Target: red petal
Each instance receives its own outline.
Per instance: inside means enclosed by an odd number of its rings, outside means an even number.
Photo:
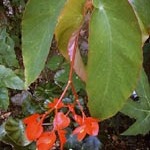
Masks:
[[[73,135],[77,135],[77,139],[80,141],[82,141],[86,135],[86,126],[84,125],[82,126],[80,126],[76,128],[73,132]]]
[[[92,122],[99,122],[99,120],[95,118],[90,117],[86,117],[85,120],[85,122],[91,123]]]
[[[28,124],[37,120],[40,116],[39,114],[34,114],[28,117],[23,120],[24,124]]]
[[[70,112],[72,112],[74,115],[75,113],[74,107],[76,107],[72,104],[68,104],[67,107],[69,108]]]
[[[37,144],[38,150],[47,150],[51,149],[56,140],[56,136],[54,132],[45,132],[43,133],[42,133],[40,137],[37,141]]]
[[[55,106],[58,110],[59,109],[65,106],[64,105],[62,102],[59,102],[59,105],[58,103],[57,108],[56,105],[58,102],[58,100],[60,99],[56,98],[55,98],[53,102],[48,104],[49,109],[50,108],[54,108]]]
[[[74,120],[80,125],[84,124],[83,123],[83,118],[82,117],[78,115],[74,115]]]
[[[68,127],[70,123],[70,119],[61,112],[58,112],[55,117],[54,119],[54,123],[52,124],[54,124],[54,128],[58,130],[59,129],[63,129],[67,127],[67,125]]]
[[[27,125],[25,132],[26,132],[26,135],[29,141],[30,140],[33,141],[31,140],[36,140],[38,137],[39,139],[39,137],[42,133],[43,132],[43,128],[41,124],[42,123],[36,122],[35,121]]]
[[[92,136],[94,136],[98,135],[99,130],[99,126],[97,122],[91,122],[90,125],[87,126],[87,133]]]
[[[66,138],[65,134],[66,136],[66,131],[64,130],[58,130],[58,133],[60,141],[61,146],[61,150],[63,150],[63,146],[66,142]]]

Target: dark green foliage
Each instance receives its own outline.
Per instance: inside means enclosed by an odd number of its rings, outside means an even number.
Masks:
[[[9,99],[8,92],[7,88],[3,87],[1,87],[0,90],[0,109],[2,109],[7,110],[9,103]]]
[[[58,70],[55,75],[54,77],[55,83],[61,87],[65,86],[63,85],[67,83],[69,75],[69,67],[70,69],[69,63],[66,63],[62,64],[61,68],[63,69]],[[85,89],[85,85],[83,81],[74,73],[73,78],[74,85],[76,89],[76,91],[80,91],[81,89]]]
[[[127,115],[131,117],[132,118],[136,119],[136,122],[131,125],[123,134],[124,135],[134,135],[143,134],[143,135],[147,134],[150,130],[150,89],[146,74],[145,74],[144,70],[142,70],[140,78],[138,85],[136,89],[136,91],[139,97],[139,101],[132,101],[130,98],[128,101],[125,105],[123,109],[120,111]]]
[[[17,62],[15,53],[14,48],[14,42],[13,40],[6,31],[6,28],[2,29],[0,27],[0,38],[1,36],[0,41],[0,64],[3,64],[7,66],[8,67],[18,67],[18,62]]]

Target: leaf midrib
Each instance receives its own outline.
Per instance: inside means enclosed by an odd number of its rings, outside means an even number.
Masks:
[[[109,19],[105,10],[103,6],[103,5],[100,4],[99,7],[99,12],[100,10],[103,14],[105,23],[107,27],[108,33],[108,45],[109,49],[108,47],[109,53],[109,58],[106,60],[109,61],[109,65],[108,68],[109,66],[109,71],[107,75],[106,86],[105,84],[104,94],[104,98],[106,96],[108,89],[110,86],[109,86],[111,74],[112,72],[112,34],[111,27],[109,21]],[[102,8],[104,9],[101,9]]]

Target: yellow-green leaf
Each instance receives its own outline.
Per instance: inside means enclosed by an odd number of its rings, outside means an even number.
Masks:
[[[85,0],[79,0],[81,1],[73,0],[68,0],[59,18],[59,20],[58,24],[56,28],[55,35],[56,33],[56,39],[58,42],[58,46],[63,56],[67,59],[69,59],[68,54],[68,53],[67,49],[69,40],[73,34],[77,30],[81,27],[81,25],[83,22],[84,17],[83,16],[84,6]],[[78,50],[77,48],[77,53],[76,55],[74,68],[76,72],[81,78],[81,79],[85,81],[86,79],[86,73],[84,65],[82,61],[82,59]]]
[[[150,35],[150,0],[129,0],[129,1],[132,6],[134,10],[140,25],[143,36],[143,44],[149,36],[147,35]]]

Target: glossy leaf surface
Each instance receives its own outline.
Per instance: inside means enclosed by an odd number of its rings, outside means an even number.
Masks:
[[[5,110],[7,110],[9,103],[9,99],[8,92],[7,88],[0,88],[0,109]]]
[[[11,118],[9,118],[5,124],[5,128],[6,132],[10,139],[18,145],[25,146],[31,143],[30,142],[30,141],[27,140],[24,133],[25,131],[24,126],[21,120],[15,120]]]
[[[122,112],[132,118],[135,118],[136,120],[136,122],[131,125],[123,134],[124,135],[133,135],[142,134],[144,135],[150,131],[150,87],[145,73],[143,69],[141,76],[140,81],[139,80],[138,86],[136,90],[137,94],[139,97],[139,101],[134,101],[130,99],[128,101],[121,112]]]
[[[11,139],[9,137],[7,134],[6,130],[5,129],[5,124],[2,124],[0,127],[0,140],[7,144],[11,145],[13,150],[35,150],[36,148],[34,143],[32,143],[26,146],[18,145]]]
[[[136,85],[140,70],[142,62],[141,41],[141,35],[137,20],[136,21],[135,15],[129,3],[125,0],[94,0],[93,2],[95,8],[93,12],[90,24],[89,43],[89,54],[87,70],[88,71],[87,90],[89,98],[88,105],[92,116],[99,118],[102,120],[111,117],[121,109],[125,102],[132,92]]]
[[[24,88],[24,83],[11,69],[4,67],[6,66],[0,65],[0,87],[5,87],[14,89],[23,90]]]
[[[48,54],[52,39],[54,30],[57,23],[57,19],[65,3],[65,0],[45,1],[30,0],[27,4],[23,19],[22,26],[22,36],[23,54],[23,58],[25,69],[25,73],[26,87],[30,85],[38,76],[44,67],[45,62]]]

